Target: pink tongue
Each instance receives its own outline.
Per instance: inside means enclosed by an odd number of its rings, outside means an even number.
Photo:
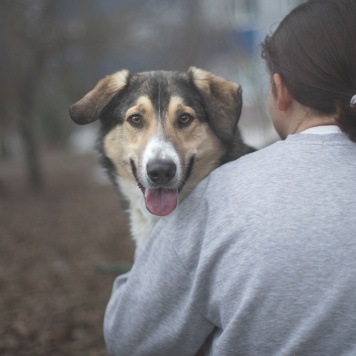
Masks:
[[[153,214],[159,216],[165,216],[171,213],[175,208],[177,204],[178,193],[178,189],[170,189],[159,188],[155,189],[146,189],[145,193],[146,205],[147,209]]]

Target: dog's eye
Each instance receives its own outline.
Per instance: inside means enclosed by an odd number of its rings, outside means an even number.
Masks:
[[[131,125],[137,127],[141,127],[143,123],[143,120],[141,116],[136,114],[132,115],[126,120],[131,124]]]
[[[187,113],[185,113],[181,115],[178,120],[178,124],[181,126],[187,126],[193,121],[193,117],[189,114]]]

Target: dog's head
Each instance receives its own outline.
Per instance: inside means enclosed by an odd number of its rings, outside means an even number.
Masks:
[[[168,215],[176,207],[179,192],[183,190],[187,193],[202,179],[220,164],[222,158],[226,153],[235,136],[242,105],[241,89],[239,85],[192,66],[186,73],[176,72],[156,71],[133,74],[126,70],[122,70],[103,79],[87,95],[70,107],[70,116],[77,124],[87,124],[100,119],[101,129],[99,148],[106,160],[110,162],[111,175],[117,183],[134,181],[144,195],[147,209],[153,214],[160,216]]]

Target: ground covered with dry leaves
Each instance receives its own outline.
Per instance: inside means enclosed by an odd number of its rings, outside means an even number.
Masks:
[[[86,156],[75,156],[57,152],[53,152],[43,156],[45,178],[45,188],[39,193],[33,193],[27,189],[21,161],[0,162],[0,354],[5,356],[38,355],[93,355],[98,356],[107,355],[102,334],[102,322],[104,310],[109,297],[116,272],[103,268],[107,263],[132,262],[133,246],[128,234],[127,218],[120,207],[116,193],[113,187],[96,183],[94,177],[95,158]]]

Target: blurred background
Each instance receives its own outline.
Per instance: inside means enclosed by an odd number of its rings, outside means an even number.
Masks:
[[[122,262],[121,269],[132,262],[133,246],[128,233],[126,217],[121,208],[114,188],[110,186],[97,165],[94,151],[96,124],[78,128],[68,117],[68,107],[84,95],[104,76],[124,68],[134,72],[160,69],[185,71],[193,65],[240,83],[243,88],[244,105],[240,125],[245,141],[256,148],[264,147],[278,139],[265,109],[270,82],[260,57],[260,44],[265,35],[273,31],[286,13],[303,1],[299,0],[101,0],[1,0],[0,5],[0,314],[0,355],[106,355],[102,334],[102,317],[117,271],[111,269],[111,263]]]

